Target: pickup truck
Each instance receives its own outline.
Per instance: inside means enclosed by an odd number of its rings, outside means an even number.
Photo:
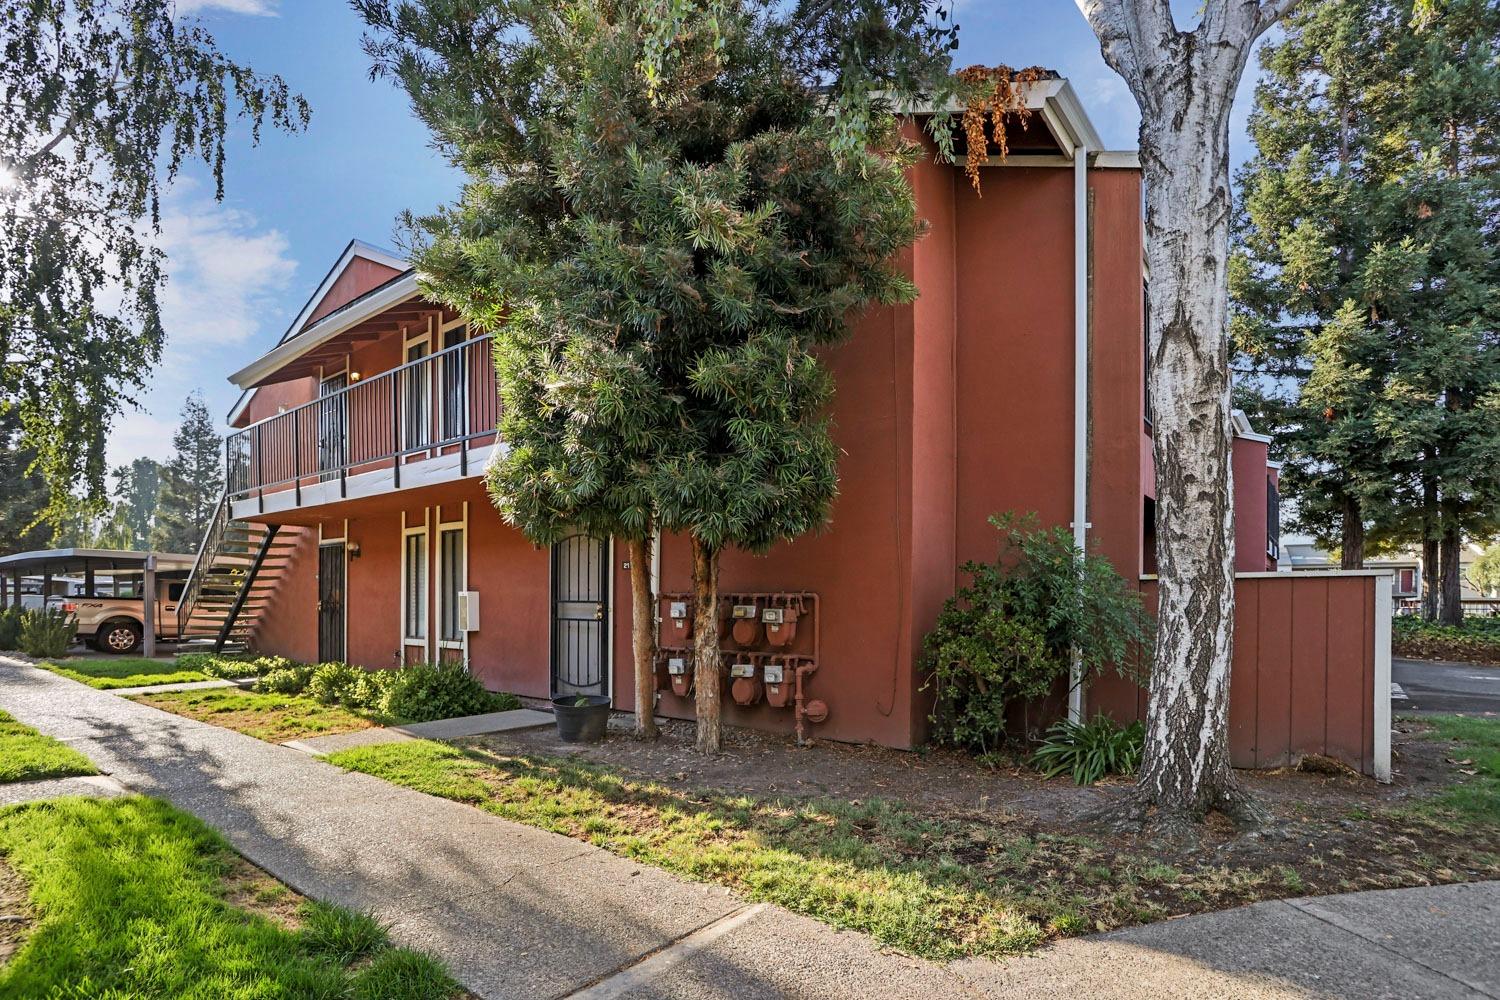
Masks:
[[[60,609],[77,617],[76,635],[78,640],[100,651],[119,654],[133,653],[140,648],[144,632],[144,601],[139,597],[122,597],[54,594],[46,599],[46,606]],[[154,621],[158,640],[169,641],[178,639],[177,606],[186,583],[184,579],[158,579]],[[22,607],[39,609],[43,602],[40,594],[30,594],[22,596]]]

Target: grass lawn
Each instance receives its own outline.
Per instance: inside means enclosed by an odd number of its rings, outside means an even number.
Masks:
[[[36,664],[42,668],[100,689],[111,689],[183,682],[200,681],[213,679],[201,670],[180,669],[174,661],[161,661],[134,657],[70,658],[67,662],[45,661]]]
[[[352,731],[402,721],[374,714],[360,714],[340,706],[322,704],[307,696],[256,692],[234,688],[211,688],[198,690],[134,695],[132,700],[166,711],[238,731],[262,740],[273,742]]]
[[[469,803],[499,816],[576,838],[691,879],[727,885],[747,899],[775,903],[836,926],[865,931],[886,945],[934,959],[1024,952],[1052,936],[1083,933],[1251,900],[1300,893],[1304,887],[1297,871],[1282,865],[1232,868],[1213,858],[1192,867],[1169,866],[1146,852],[1122,853],[1085,836],[1053,835],[977,815],[970,821],[931,816],[888,801],[791,800],[688,792],[576,760],[420,741],[353,749],[332,755],[329,762],[432,794]]]
[[[1461,782],[1446,789],[1438,796],[1421,804],[1419,808],[1430,814],[1446,818],[1462,826],[1473,825],[1500,828],[1500,719],[1448,715],[1423,717],[1420,721],[1432,727],[1427,738],[1453,741],[1455,745],[1451,758],[1460,770]]]
[[[0,965],[0,997],[170,997],[191,1000],[245,1000],[275,997],[338,1000],[444,1000],[462,993],[439,963],[427,955],[391,946],[383,928],[368,916],[297,899],[292,891],[241,860],[208,826],[156,799],[130,797],[107,800],[68,798],[0,809],[0,898],[19,883],[30,891],[0,900],[27,925],[18,936],[11,920],[10,960]]]
[[[98,771],[85,756],[72,748],[17,721],[4,711],[0,711],[0,783],[94,774]]]

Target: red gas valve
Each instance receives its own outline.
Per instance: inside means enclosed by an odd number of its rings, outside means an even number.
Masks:
[[[765,609],[762,616],[768,641],[773,647],[788,647],[795,637],[800,613],[798,608],[789,607],[769,608]]]
[[[692,602],[681,597],[663,597],[661,601],[661,630],[660,643],[665,646],[686,646],[690,644],[693,634],[693,611]]]
[[[760,611],[758,603],[752,601],[743,603],[737,602],[732,604],[731,618],[733,623],[731,634],[735,643],[744,647],[754,646],[759,642],[761,628],[759,619]]]

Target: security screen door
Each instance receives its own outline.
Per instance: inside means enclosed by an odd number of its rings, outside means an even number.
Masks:
[[[555,696],[576,693],[606,695],[609,654],[608,571],[607,540],[577,533],[560,541],[552,549],[552,689]]]

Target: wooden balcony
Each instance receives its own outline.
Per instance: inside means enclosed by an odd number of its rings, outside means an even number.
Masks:
[[[479,474],[497,441],[499,401],[489,339],[481,336],[348,385],[324,382],[324,396],[236,431],[226,439],[227,491],[233,517],[242,518],[339,501]]]

